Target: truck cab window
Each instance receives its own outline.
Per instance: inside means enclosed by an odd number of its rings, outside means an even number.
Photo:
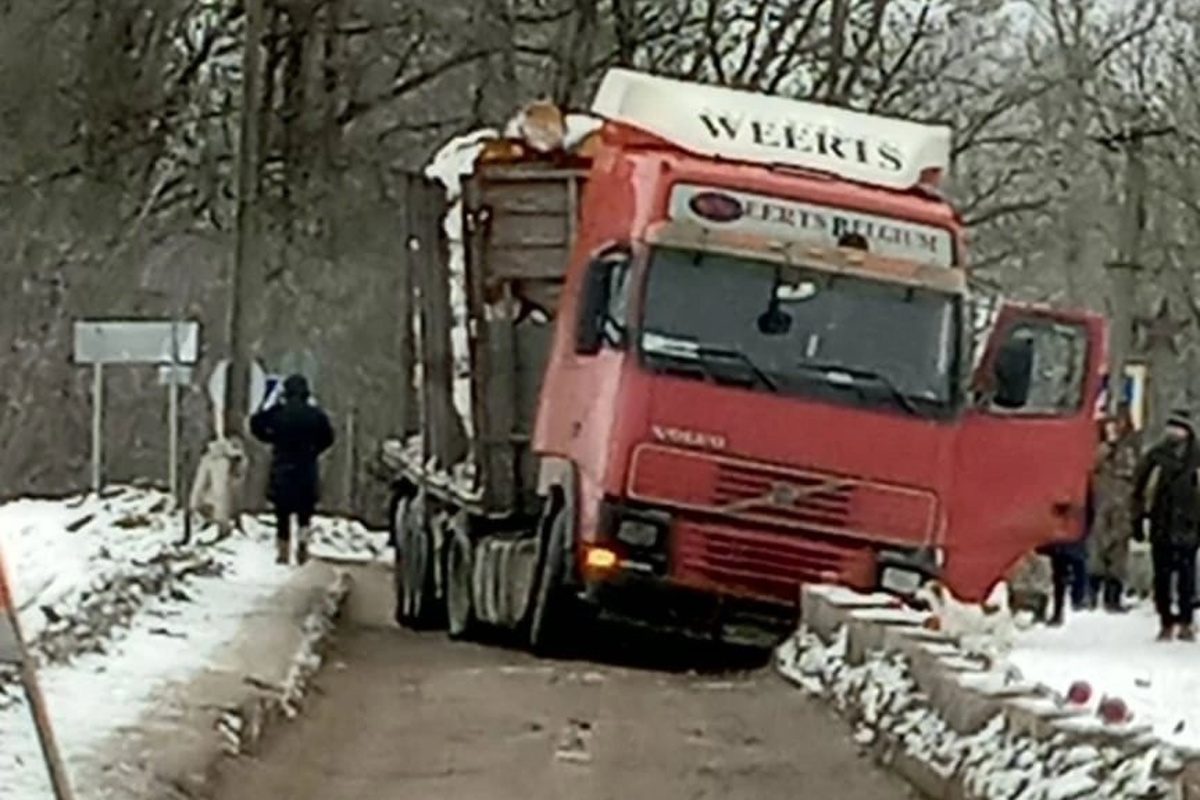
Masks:
[[[923,415],[950,413],[956,401],[959,306],[954,296],[900,285],[749,258],[740,255],[662,247],[651,252],[639,331],[642,362],[650,369],[728,383],[737,382],[756,390],[817,397],[832,402]]]
[[[1081,325],[1038,321],[1018,323],[1011,328],[998,350],[993,368],[995,386],[990,404],[993,410],[1005,413],[1044,416],[1069,416],[1079,411],[1085,403],[1085,392],[1088,339],[1086,330]]]
[[[628,313],[630,264],[628,258],[615,262],[610,262],[608,273],[607,302],[603,322],[605,343],[615,347],[623,346],[627,328]]]
[[[598,255],[589,265],[583,289],[577,323],[575,351],[581,355],[595,355],[603,346],[624,347],[627,322],[628,290],[631,255],[627,249],[613,248]]]

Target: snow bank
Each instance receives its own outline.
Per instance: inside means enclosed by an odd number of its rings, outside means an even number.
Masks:
[[[1154,643],[1159,624],[1152,608],[1140,606],[1127,615],[1112,615],[1099,612],[1071,613],[1062,628],[1035,628],[1020,634],[1009,660],[1029,678],[1063,693],[1075,681],[1086,681],[1092,686],[1093,703],[1105,695],[1119,697],[1127,703],[1137,721],[1151,725],[1155,734],[1168,743],[1200,753],[1200,645],[1177,642]]]
[[[1167,783],[1162,774],[1178,768],[1177,759],[1161,747],[1149,747],[1131,754],[1114,747],[1071,746],[1060,736],[1045,742],[1013,732],[999,715],[974,735],[964,736],[952,730],[917,689],[904,658],[895,654],[875,654],[859,667],[846,662],[847,636],[843,627],[828,646],[804,627],[794,637],[783,644],[777,652],[777,669],[804,691],[830,700],[855,726],[855,738],[861,745],[873,747],[883,761],[892,763],[902,756],[922,764],[942,778],[961,782],[970,796],[995,800],[1129,800],[1162,795]]]
[[[171,513],[165,494],[122,488],[105,497],[21,501],[0,507],[0,542],[14,582],[15,599],[36,659],[43,664],[39,678],[69,769],[88,763],[111,734],[137,722],[163,686],[183,683],[211,665],[213,657],[236,637],[247,613],[279,591],[295,569],[274,564],[273,529],[262,521],[247,517],[245,531],[213,544],[202,530],[191,544],[182,544],[182,519]],[[7,796],[30,800],[51,798],[28,712],[10,677],[0,684],[0,784]],[[369,533],[353,523],[323,520],[318,522],[314,554],[361,559],[379,557],[386,535]],[[296,685],[312,670],[311,658],[296,667]]]

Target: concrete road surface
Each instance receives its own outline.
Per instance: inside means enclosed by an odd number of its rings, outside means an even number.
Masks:
[[[340,636],[306,715],[277,733],[260,758],[233,763],[223,776],[221,800],[426,800],[443,797],[458,800],[749,800],[896,800],[912,796],[900,782],[878,771],[856,753],[843,724],[766,670],[736,671],[745,664],[719,662],[727,656],[686,652],[659,639],[600,641],[593,656],[608,663],[544,662],[501,647],[451,643],[438,634],[417,635],[383,627],[382,620],[363,620],[361,613]],[[678,671],[685,664],[702,663],[710,672]]]

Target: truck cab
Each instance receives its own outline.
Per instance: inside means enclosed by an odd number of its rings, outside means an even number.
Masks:
[[[907,593],[934,576],[965,601],[979,601],[1030,549],[1079,535],[1094,442],[1092,413],[1105,361],[1104,322],[1093,314],[1011,304],[1001,308],[986,342],[974,342],[963,224],[936,184],[949,167],[949,129],[612,69],[591,109],[602,120],[583,172],[565,268],[542,304],[553,320],[526,452],[511,463],[528,465],[525,491],[510,492],[507,502],[528,527],[460,524],[471,532],[456,545],[430,544],[448,603],[457,590],[475,620],[497,586],[522,599],[491,619],[526,629],[533,643],[556,641],[590,613],[729,638],[793,623],[801,583],[818,581]]]

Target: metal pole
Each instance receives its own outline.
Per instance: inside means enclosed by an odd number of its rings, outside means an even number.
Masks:
[[[229,290],[228,344],[231,360],[226,386],[225,431],[228,436],[240,436],[244,433],[246,409],[249,403],[249,371],[250,347],[247,341],[247,315],[260,298],[253,296],[261,287],[257,278],[262,266],[257,246],[257,205],[259,189],[259,121],[262,77],[260,48],[264,25],[262,0],[244,0],[246,26],[242,65],[243,77],[241,122],[238,158],[236,250]]]
[[[343,450],[345,454],[345,508],[348,513],[353,514],[357,513],[356,499],[357,433],[357,406],[352,406],[346,418],[346,441]]]
[[[170,497],[177,508],[180,502],[179,489],[179,359],[178,323],[172,322],[172,331],[170,373],[168,384],[168,480]]]
[[[93,365],[92,410],[92,489],[98,495],[102,489],[103,484],[103,364],[96,361]]]
[[[53,732],[43,697],[36,679],[35,668],[27,653],[21,662],[22,682],[26,699],[31,711],[39,743],[47,769],[54,797],[58,800],[72,800],[73,796],[65,768]],[[9,612],[15,626],[17,614],[15,610]]]
[[[1133,319],[1137,290],[1138,259],[1141,254],[1142,227],[1144,222],[1146,189],[1146,164],[1143,158],[1141,131],[1132,131],[1125,143],[1125,213],[1121,221],[1120,258],[1114,269],[1113,282],[1113,320],[1111,348],[1109,352],[1109,376],[1108,411],[1114,415],[1125,397],[1125,369],[1133,348]]]

